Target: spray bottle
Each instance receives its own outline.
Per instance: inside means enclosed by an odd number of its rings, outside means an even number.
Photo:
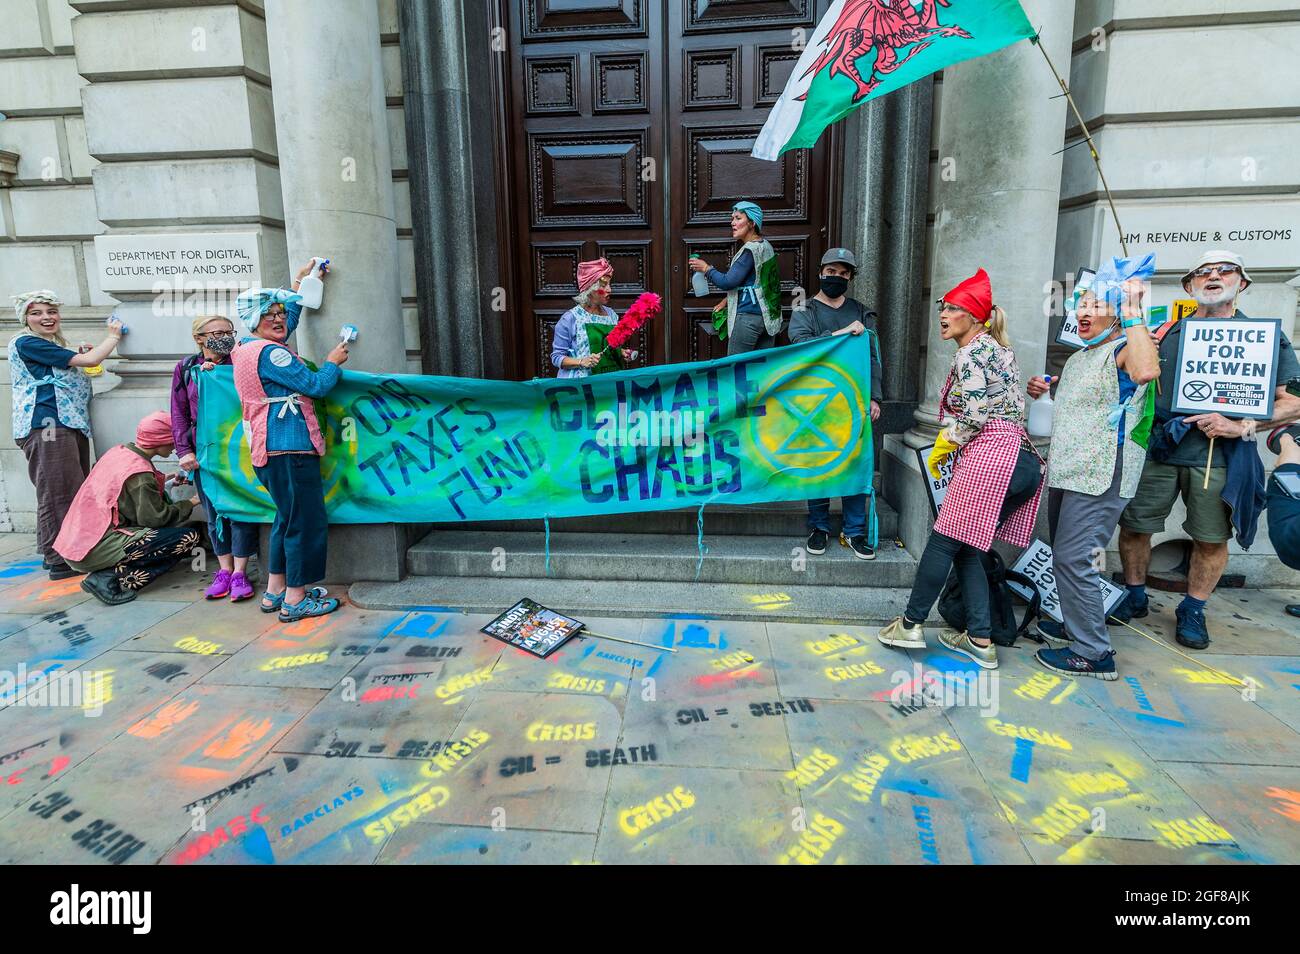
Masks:
[[[313,257],[308,275],[301,280],[297,293],[301,296],[301,303],[302,308],[319,309],[322,303],[324,286],[319,273],[328,267],[329,260],[318,257]]]
[[[1028,434],[1032,437],[1050,437],[1052,433],[1054,406],[1051,396],[1050,387],[1053,381],[1052,376],[1048,375],[1044,379],[1049,388],[1031,404],[1028,416]]]
[[[709,291],[708,282],[704,272],[698,271],[693,271],[691,280],[693,291],[695,297],[704,297],[708,295]],[[698,259],[698,256],[692,255],[691,259]]]

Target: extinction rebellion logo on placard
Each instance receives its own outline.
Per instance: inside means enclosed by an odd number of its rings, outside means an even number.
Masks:
[[[58,891],[51,895],[50,923],[56,925],[130,925],[134,934],[148,934],[151,929],[151,891],[81,891],[78,884],[74,883],[69,891]]]
[[[1271,418],[1276,375],[1275,362],[1281,322],[1277,319],[1207,319],[1185,318],[1182,323],[1175,387],[1173,412],[1177,414],[1220,412],[1232,417]]]

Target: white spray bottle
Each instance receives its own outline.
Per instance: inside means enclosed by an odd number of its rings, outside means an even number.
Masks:
[[[328,265],[328,259],[313,257],[309,274],[301,280],[297,293],[302,297],[301,304],[302,308],[319,309],[322,303],[324,286],[318,274],[323,266]]]
[[[1043,377],[1049,388],[1031,404],[1028,415],[1028,434],[1032,437],[1050,437],[1052,433],[1054,410],[1054,404],[1051,397],[1050,386],[1054,379],[1049,375]]]

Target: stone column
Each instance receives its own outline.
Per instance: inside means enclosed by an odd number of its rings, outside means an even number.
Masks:
[[[944,74],[937,144],[939,168],[935,177],[933,247],[930,271],[931,298],[936,298],[982,266],[990,274],[994,301],[1008,313],[1010,335],[1023,377],[1042,373],[1045,364],[1049,323],[1043,312],[1044,286],[1052,279],[1061,183],[1061,155],[1067,106],[1041,52],[1025,40],[994,54],[950,67]],[[940,338],[936,311],[930,309],[922,402],[906,441],[911,448],[931,443],[939,428],[938,399],[956,347]],[[1042,30],[1042,43],[1058,69],[1069,69],[1074,0],[1024,0],[1025,14]]]
[[[279,0],[266,5],[266,25],[274,95],[275,131],[280,153],[280,176],[290,267],[294,272],[313,255],[332,259],[322,309],[306,312],[297,332],[297,344],[305,355],[319,361],[337,341],[340,324],[353,323],[361,330],[348,369],[400,373],[407,371],[401,304],[395,199],[380,50],[380,24],[377,4],[352,0]]]
[[[498,377],[502,376],[502,312],[490,308],[498,278],[493,127],[495,117],[487,72],[490,58],[506,54],[490,50],[489,4],[428,3],[423,0],[400,0],[402,69],[418,301],[424,372],[434,374]]]
[[[927,299],[915,305],[925,348],[916,422],[903,436],[887,436],[885,452],[885,494],[899,513],[899,534],[910,551],[919,556],[934,519],[915,450],[932,443],[939,429],[938,399],[956,347],[940,338],[934,299],[983,266],[991,277],[994,301],[1008,313],[1010,338],[1024,379],[1044,371],[1049,321],[1043,311],[1044,287],[1053,276],[1062,169],[1060,150],[1066,126],[1066,104],[1041,52],[1026,40],[991,55],[947,68],[938,92],[937,167],[931,175],[933,222]],[[1042,30],[1042,41],[1058,69],[1068,69],[1075,0],[1022,0],[1028,19]]]

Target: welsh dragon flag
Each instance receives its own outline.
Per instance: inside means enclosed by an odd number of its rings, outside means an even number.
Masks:
[[[907,85],[955,63],[994,52],[1014,42],[1037,35],[1017,0],[835,0],[815,31],[755,143],[751,156],[772,161],[788,149],[813,147],[824,129],[869,100]]]

